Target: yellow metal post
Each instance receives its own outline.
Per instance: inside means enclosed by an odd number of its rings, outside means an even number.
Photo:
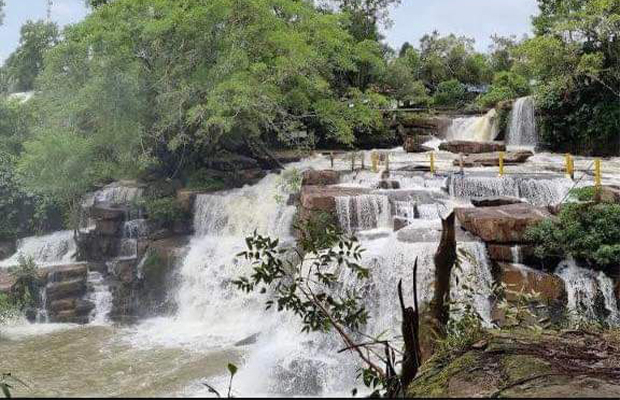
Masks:
[[[374,150],[371,154],[371,156],[372,172],[374,173],[378,172],[378,155]]]
[[[435,172],[435,157],[434,152],[430,152],[430,172],[434,174]]]
[[[499,175],[500,177],[504,175],[504,152],[500,152],[499,155]]]
[[[599,189],[602,184],[602,175],[601,164],[601,160],[597,158],[596,160],[595,158],[595,186]]]

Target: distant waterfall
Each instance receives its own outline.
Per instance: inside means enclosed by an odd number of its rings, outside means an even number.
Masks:
[[[507,136],[507,144],[514,146],[530,146],[534,147],[538,144],[535,114],[535,102],[532,96],[523,97],[516,100],[510,115]]]
[[[467,117],[454,119],[448,129],[446,137],[449,140],[482,141],[493,141],[497,136],[499,132],[499,125],[497,119],[497,112],[493,109],[483,116]]]

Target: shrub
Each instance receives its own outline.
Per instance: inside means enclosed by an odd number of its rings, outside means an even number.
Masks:
[[[455,79],[452,80],[441,82],[438,86],[436,91],[434,95],[434,102],[436,105],[449,106],[456,106],[460,105],[464,102],[466,94],[466,87],[462,83]]]
[[[526,78],[515,73],[503,71],[496,74],[492,84],[488,92],[478,97],[477,103],[483,107],[493,107],[500,102],[514,99],[528,95],[530,92],[530,88]]]
[[[542,259],[549,256],[564,257],[570,256],[578,260],[583,261],[593,267],[606,268],[612,268],[620,264],[620,205],[603,203],[594,205],[590,203],[566,204],[562,209],[557,220],[548,219],[533,227],[529,228],[526,235],[529,240],[536,244],[535,251],[536,256]]]
[[[162,227],[171,227],[175,221],[183,220],[189,217],[185,211],[174,197],[162,197],[164,198],[152,199],[148,199],[145,203],[145,207],[149,220]]]
[[[227,189],[227,185],[224,179],[220,176],[218,176],[211,171],[207,169],[198,169],[190,174],[187,181],[187,188],[193,190],[216,191]]]

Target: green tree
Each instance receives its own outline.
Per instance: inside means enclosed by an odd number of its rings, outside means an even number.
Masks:
[[[59,33],[57,24],[43,21],[28,21],[22,26],[20,40],[18,48],[9,56],[3,68],[6,70],[4,74],[12,91],[29,91],[34,89],[34,83],[36,78],[43,68],[43,61],[46,52],[58,42],[59,38]]]
[[[368,40],[357,42],[345,28],[349,20],[344,13],[322,13],[309,2],[290,0],[184,0],[174,1],[118,0],[96,9],[82,22],[66,29],[63,41],[47,53],[45,68],[38,80],[43,121],[34,138],[27,143],[18,168],[27,188],[65,198],[75,195],[97,182],[136,174],[154,165],[168,175],[189,163],[202,163],[206,154],[214,154],[226,137],[239,137],[249,140],[286,140],[291,132],[306,129],[314,137],[353,145],[357,132],[375,131],[382,121],[379,109],[385,105],[385,99],[371,90],[367,76],[380,76],[384,67],[381,45]],[[49,160],[59,156],[67,162],[54,163]]]
[[[420,42],[420,63],[419,76],[428,86],[434,90],[438,87],[439,83],[455,79],[464,84],[479,84],[488,83],[491,79],[491,72],[485,56],[474,51],[474,40],[466,37],[458,37],[454,35],[442,36],[436,31],[423,37]]]
[[[5,4],[4,0],[0,0],[0,26],[3,24],[5,16],[4,9]]]
[[[524,42],[516,51],[520,61],[514,68],[524,75],[534,77],[538,83],[537,98],[543,119],[541,124],[544,143],[557,150],[601,154],[617,153],[620,149],[620,142],[617,133],[620,128],[620,43],[617,39],[617,34],[620,30],[620,0],[580,0],[562,1],[540,0],[541,14],[533,20],[537,36]]]

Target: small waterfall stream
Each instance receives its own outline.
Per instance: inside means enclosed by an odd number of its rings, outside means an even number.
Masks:
[[[535,102],[532,96],[523,97],[516,100],[510,115],[507,136],[507,144],[513,146],[522,146],[535,147],[538,143],[537,130],[535,114]]]
[[[453,120],[447,131],[446,138],[450,140],[481,141],[494,141],[499,132],[499,125],[497,119],[497,112],[493,109],[483,116],[467,117],[457,118]]]

